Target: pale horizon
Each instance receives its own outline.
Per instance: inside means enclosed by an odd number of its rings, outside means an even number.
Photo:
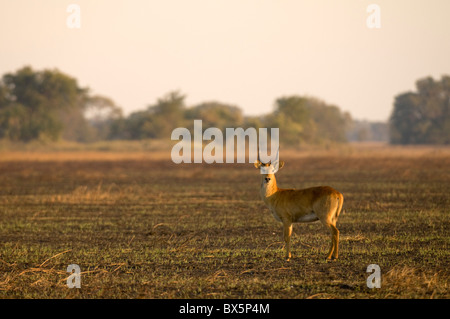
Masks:
[[[70,0],[16,1],[0,0],[0,24],[2,39],[0,46],[0,75],[14,71],[28,65],[36,69],[57,69],[77,79],[80,86],[90,88],[92,93],[110,97],[128,114],[145,108],[170,91],[178,90],[187,96],[186,102],[188,106],[208,101],[216,101],[240,107],[245,115],[262,115],[273,111],[275,99],[289,94],[316,97],[351,114],[355,120],[386,121],[391,113],[395,95],[415,89],[415,80],[429,76],[439,80],[442,75],[450,74],[450,21],[447,17],[450,10],[450,2],[445,0],[417,1],[358,0],[282,1],[191,0],[143,1]],[[81,29],[67,27],[67,7],[74,2],[81,8]],[[366,24],[368,6],[373,3],[380,7],[381,28],[369,29]]]

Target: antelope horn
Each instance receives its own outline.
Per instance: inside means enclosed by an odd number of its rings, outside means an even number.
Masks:
[[[257,159],[260,163],[261,161],[260,160],[260,156],[259,143],[257,145]]]

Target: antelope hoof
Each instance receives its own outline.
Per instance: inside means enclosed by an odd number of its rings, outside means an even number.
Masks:
[[[337,259],[337,257],[332,256],[328,256],[330,257],[327,257],[326,261],[329,262],[336,261]]]

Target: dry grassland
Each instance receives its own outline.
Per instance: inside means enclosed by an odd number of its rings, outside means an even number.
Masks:
[[[170,151],[136,151],[128,152],[106,151],[0,151],[0,298],[449,298],[449,277],[450,149],[427,147],[388,147],[380,145],[353,145],[336,149],[306,149],[300,152],[286,151],[280,153],[287,165],[277,174],[278,186],[299,188],[327,184],[339,190],[345,195],[345,214],[341,215],[338,226],[341,232],[340,259],[334,262],[325,262],[330,236],[320,223],[295,225],[292,241],[292,261],[283,261],[281,226],[273,218],[259,197],[260,176],[251,164],[173,164],[170,159]],[[366,284],[368,264],[377,264],[381,267],[382,285],[380,289],[369,289]],[[78,264],[81,269],[81,289],[68,289],[66,282],[69,275],[65,270],[69,264]]]

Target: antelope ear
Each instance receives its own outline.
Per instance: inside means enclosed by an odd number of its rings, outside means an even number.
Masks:
[[[279,161],[279,165],[278,170],[280,170],[284,165],[284,161]]]
[[[261,166],[261,162],[258,160],[257,159],[254,163],[255,168],[259,169]]]

